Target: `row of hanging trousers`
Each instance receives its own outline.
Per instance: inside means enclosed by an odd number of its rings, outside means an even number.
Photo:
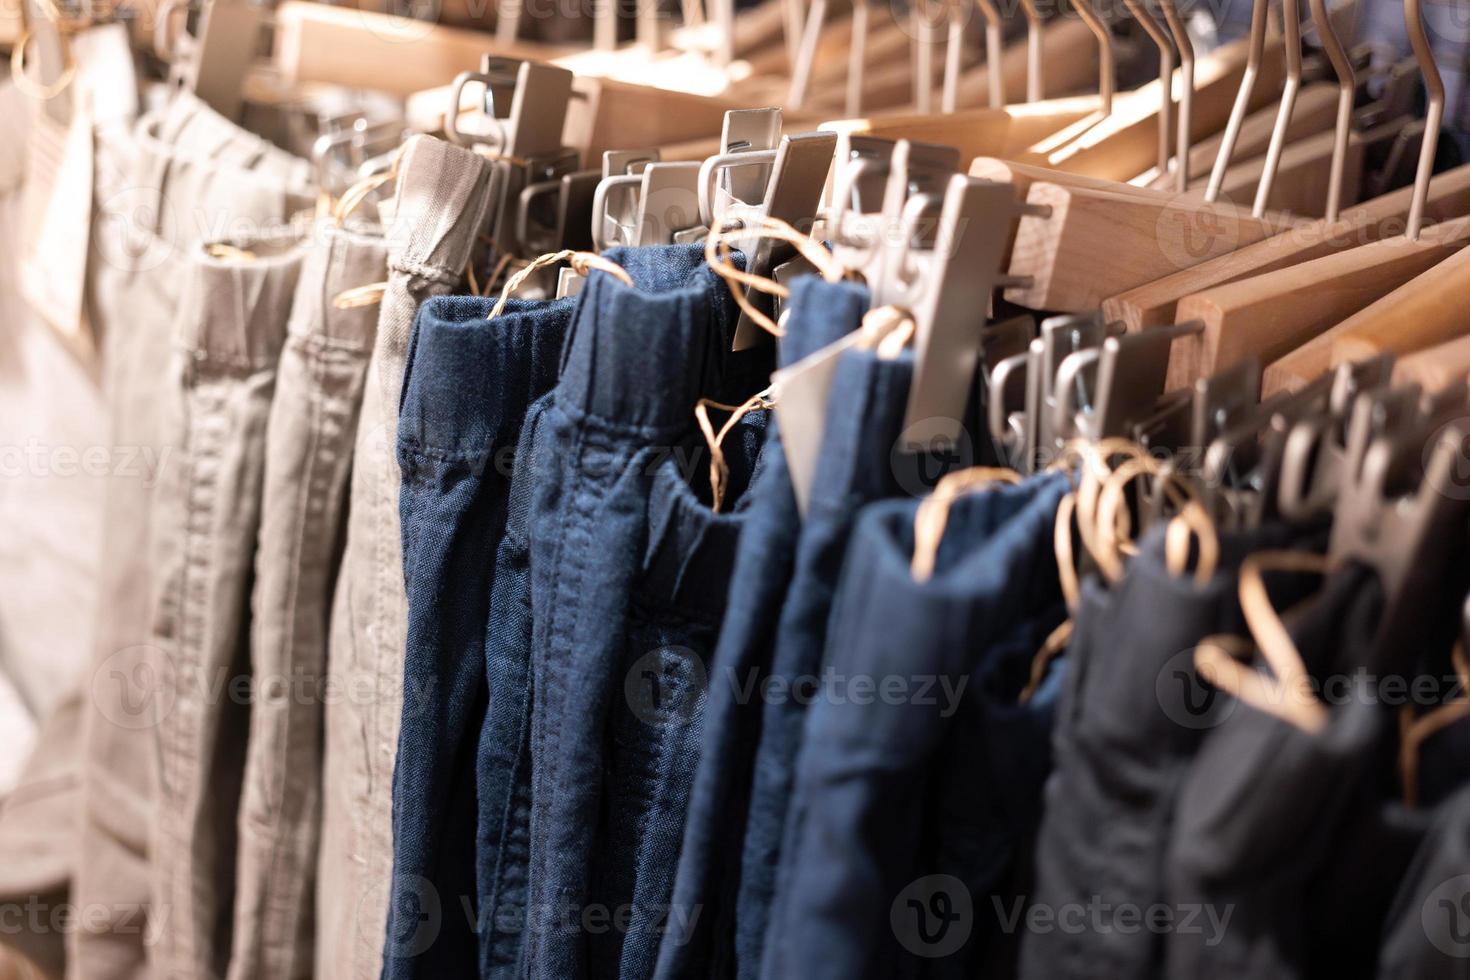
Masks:
[[[157,479],[113,478],[106,503],[101,600],[89,682],[53,720],[22,789],[0,811],[0,891],[68,903],[89,917],[63,936],[25,928],[0,934],[48,972],[70,976],[488,978],[1407,977],[1464,975],[1470,952],[1470,734],[1444,628],[1425,630],[1422,657],[1394,678],[1434,688],[1406,717],[1368,674],[1385,596],[1369,568],[1272,572],[1270,599],[1313,681],[1334,695],[1321,725],[1304,727],[1206,684],[1193,653],[1213,636],[1245,636],[1262,553],[1323,554],[1327,526],[1279,522],[1219,534],[1212,567],[1180,565],[1165,526],[1149,531],[1123,563],[1074,571],[1071,524],[1086,461],[1002,476],[985,425],[980,378],[957,445],[912,446],[904,431],[914,352],[880,342],[864,285],[809,276],[794,281],[779,340],[734,350],[741,309],[700,244],[609,249],[575,297],[480,297],[465,286],[492,198],[489,160],[428,136],[408,142],[381,210],[311,212],[310,168],[179,91],[135,123],[99,132],[96,200],[139,204],[95,210],[87,273],[116,445],[152,451]],[[819,431],[788,431],[763,400],[708,440],[693,406],[738,406],[819,360],[828,381]],[[1433,717],[1434,731],[1405,758],[1398,728]],[[1444,582],[1444,623],[1455,623],[1467,583]],[[978,467],[995,477],[962,493],[947,489]]]

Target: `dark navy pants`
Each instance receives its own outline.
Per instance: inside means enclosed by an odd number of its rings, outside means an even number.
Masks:
[[[807,714],[793,807],[803,818],[789,825],[780,888],[767,937],[763,969],[765,977],[873,978],[994,975],[985,968],[998,960],[992,904],[1010,902],[1017,860],[1024,861],[1027,830],[1035,821],[1049,761],[1049,728],[1057,684],[1054,676],[1026,706],[1016,703],[1045,635],[1065,618],[1051,537],[1056,508],[1067,487],[1063,476],[1048,473],[1019,486],[999,486],[954,501],[932,579],[919,583],[910,572],[917,501],[896,499],[867,507],[853,536],[834,608],[823,690]]]
[[[780,435],[778,411],[768,433],[761,474],[751,488],[752,499],[729,588],[727,612],[710,669],[712,682],[703,713],[698,768],[686,822],[674,896],[675,912],[658,960],[658,976],[667,979],[733,975],[735,897],[740,875],[740,849],[749,797],[749,781],[761,716],[759,699],[747,695],[767,676],[782,608],[790,591],[802,523]],[[811,276],[794,282],[787,333],[779,343],[782,366],[789,366],[857,328],[868,306],[867,289],[851,283],[830,283]]]
[[[527,414],[506,535],[499,550],[487,650],[492,700],[480,741],[481,837],[494,861],[480,893],[489,934],[485,966],[492,975],[635,978],[651,975],[668,910],[697,746],[690,729],[704,696],[708,656],[719,627],[767,412],[754,412],[731,433],[723,446],[732,471],[723,513],[712,512],[706,477],[709,462],[692,413],[700,396],[734,404],[766,386],[773,360],[770,348],[730,353],[737,309],[696,246],[662,246],[606,253],[632,275],[635,288],[595,271],[578,298],[557,386]]]

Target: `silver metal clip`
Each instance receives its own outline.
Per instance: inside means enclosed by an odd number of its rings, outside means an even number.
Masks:
[[[485,55],[479,72],[463,72],[455,80],[444,125],[446,136],[454,143],[476,147],[489,156],[501,177],[490,209],[491,221],[489,233],[498,254],[525,255],[533,249],[519,234],[530,226],[530,218],[525,210],[552,190],[550,183],[577,171],[581,154],[561,142],[569,103],[572,96],[573,73],[553,65]],[[472,83],[484,87],[484,112],[480,132],[464,132],[459,117],[464,91]],[[522,192],[533,185],[542,185],[527,200]]]
[[[836,136],[828,131],[782,136],[780,109],[727,111],[722,131],[722,152],[706,159],[700,167],[697,182],[700,220],[712,230],[748,229],[750,234],[732,244],[744,255],[746,271],[766,277],[792,250],[790,246],[762,236],[762,220],[769,216],[800,228],[812,225],[833,159]],[[734,334],[733,349],[751,348],[769,336],[743,312]],[[767,314],[776,312],[766,294],[752,294],[751,301],[768,307]]]

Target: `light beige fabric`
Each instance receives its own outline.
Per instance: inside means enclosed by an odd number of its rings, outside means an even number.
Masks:
[[[341,548],[354,437],[378,315],[377,304],[338,310],[332,299],[347,289],[381,281],[387,274],[387,245],[383,235],[353,232],[328,223],[319,227],[311,240],[293,304],[287,341],[280,359],[266,437],[264,496],[256,559],[251,638],[252,700],[244,795],[239,816],[240,848],[232,951],[228,975],[233,980],[293,980],[310,977],[314,966],[316,853],[320,837],[323,704],[330,692],[325,686],[328,618]]]
[[[112,475],[107,489],[101,545],[98,614],[83,717],[82,814],[80,852],[73,880],[73,901],[94,912],[69,935],[67,975],[82,980],[147,977],[146,948],[167,909],[150,921],[146,915],[150,896],[149,839],[157,807],[158,658],[149,639],[155,576],[147,555],[158,469],[176,449],[164,437],[160,390],[169,358],[171,331],[181,298],[180,256],[218,228],[268,229],[282,227],[309,196],[308,188],[289,185],[306,174],[305,164],[261,146],[258,138],[235,128],[234,134],[251,152],[227,153],[212,134],[201,146],[166,144],[161,133],[183,140],[192,130],[180,117],[213,134],[221,121],[185,92],[175,106],[130,128],[99,131],[88,309],[102,342],[104,380],[114,453],[151,454],[153,469]],[[221,167],[220,158],[257,161],[258,171]]]
[[[421,301],[458,287],[487,212],[492,168],[479,155],[436,139],[416,137],[403,152],[391,231],[388,289],[383,299],[356,442],[347,543],[333,609],[328,668],[333,689],[344,693],[327,705],[323,840],[319,859],[317,976],[374,980],[380,975],[392,862],[391,783],[398,736],[406,620],[398,502],[400,475],[394,453],[397,415],[411,323]]]

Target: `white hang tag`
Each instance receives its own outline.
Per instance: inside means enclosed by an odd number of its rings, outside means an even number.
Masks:
[[[89,107],[82,101],[74,109],[70,126],[60,133],[45,115],[38,116],[33,125],[25,191],[25,226],[28,232],[23,243],[20,270],[20,292],[38,316],[51,325],[71,347],[84,353],[92,351],[92,340],[83,308],[92,213],[94,166],[93,124]]]
[[[825,429],[825,421],[833,380],[841,355],[848,350],[870,348],[880,341],[898,325],[893,319],[874,327],[864,326],[773,374],[772,387],[783,447],[800,513],[804,516],[807,511]]]

